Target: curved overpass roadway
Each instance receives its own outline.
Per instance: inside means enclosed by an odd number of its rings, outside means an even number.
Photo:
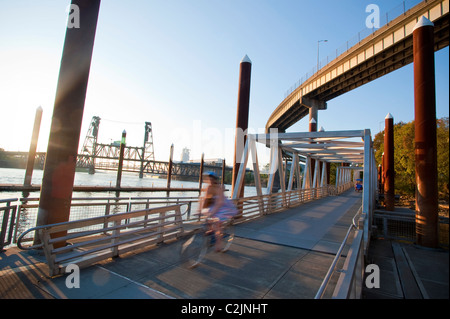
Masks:
[[[406,65],[413,62],[413,28],[421,16],[425,16],[435,24],[435,50],[437,51],[449,45],[449,0],[432,0],[422,2],[404,13],[361,41],[321,69],[298,87],[284,99],[271,115],[266,125],[266,132],[269,132],[270,128],[277,128],[281,133],[310,113],[310,109],[322,110],[327,108],[326,102],[338,96],[365,84]]]

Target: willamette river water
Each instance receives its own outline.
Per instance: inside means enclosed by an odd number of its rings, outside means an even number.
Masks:
[[[86,172],[76,172],[74,184],[86,186],[115,186],[117,173],[112,171],[97,171],[95,174],[91,175]],[[166,187],[167,183],[166,179],[161,179],[153,177],[149,177],[139,178],[138,173],[132,173],[124,172],[122,175],[121,186],[146,187]],[[23,184],[25,173],[25,169],[0,168],[0,184]],[[120,196],[127,197],[165,197],[167,192],[122,192]],[[115,197],[115,192],[76,192],[72,197]],[[171,180],[171,187],[178,188],[194,188],[198,187],[198,182]],[[32,185],[40,185],[42,181],[43,170],[34,170],[32,178]],[[23,197],[22,192],[0,192],[0,199],[13,198],[19,198]],[[176,197],[185,197],[198,196],[198,192],[171,192],[171,196]],[[245,186],[245,196],[251,196],[256,195],[256,191],[255,187],[249,187]],[[231,185],[225,185],[227,190],[226,195],[230,196]],[[39,197],[39,192],[32,192],[28,197]]]

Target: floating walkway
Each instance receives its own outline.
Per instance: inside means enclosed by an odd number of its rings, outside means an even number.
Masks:
[[[341,195],[324,198],[278,213],[268,215],[235,226],[236,237],[228,253],[210,253],[201,265],[194,269],[187,269],[179,257],[180,240],[162,244],[156,248],[135,251],[114,259],[110,259],[80,270],[80,288],[67,289],[65,276],[50,278],[44,256],[32,251],[21,251],[16,248],[10,248],[0,254],[0,298],[71,299],[221,299],[310,299],[314,298],[356,213],[361,205],[361,194],[350,190]],[[381,274],[381,289],[363,289],[363,298],[448,298],[448,251],[433,251],[419,248],[409,244],[400,244],[385,240],[371,241],[369,255],[370,261],[379,265]],[[336,271],[323,297],[330,298],[340,275]],[[341,269],[348,251],[346,247],[336,269]],[[411,277],[418,283],[411,287]]]

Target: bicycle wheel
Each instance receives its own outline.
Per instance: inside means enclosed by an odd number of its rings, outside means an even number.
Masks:
[[[206,254],[208,248],[207,237],[202,232],[200,233],[194,234],[188,237],[188,238],[181,246],[181,251],[180,253],[181,261],[186,263],[188,268],[193,268],[199,265],[202,260]]]
[[[222,250],[222,252],[224,252],[228,251],[234,239],[235,234],[234,229],[234,227],[232,223],[229,223],[225,228],[224,230],[223,241],[224,246]]]

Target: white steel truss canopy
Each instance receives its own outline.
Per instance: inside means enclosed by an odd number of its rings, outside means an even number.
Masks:
[[[338,166],[336,172],[336,189],[346,189],[352,182],[352,170],[363,171],[362,218],[366,230],[372,222],[377,186],[377,168],[374,155],[373,144],[369,128],[364,130],[343,131],[288,133],[279,133],[275,129],[269,134],[262,134],[248,135],[244,149],[238,174],[232,195],[233,199],[238,199],[244,185],[244,175],[250,153],[251,152],[257,197],[260,207],[262,207],[262,191],[256,144],[258,142],[270,147],[271,153],[269,177],[267,188],[267,193],[272,194],[275,176],[278,175],[280,182],[280,186],[282,197],[289,193],[310,189],[313,195],[320,189],[328,188],[327,174],[324,163],[348,163],[348,166]],[[283,152],[291,154],[290,172],[289,176],[285,176],[289,164],[283,165]],[[303,177],[300,173],[300,159],[304,162]],[[368,243],[368,232],[364,232],[364,241]],[[312,169],[312,159],[316,163]],[[297,185],[293,185],[295,180]]]
[[[352,171],[356,169],[363,172],[362,216],[365,230],[371,225],[377,187],[377,170],[370,130],[365,130],[287,133],[279,133],[275,130],[271,130],[270,134],[249,134],[245,145],[237,178],[233,191],[232,198],[237,199],[244,185],[244,176],[250,154],[251,152],[257,196],[261,207],[262,191],[256,144],[258,142],[270,147],[271,153],[269,178],[267,188],[267,193],[272,194],[275,176],[279,175],[281,194],[285,194],[299,190],[306,189],[316,190],[329,187],[323,163],[348,163],[350,166],[338,166],[336,172],[336,189],[348,186],[351,182]],[[285,176],[288,167],[283,165],[283,152],[288,153],[292,156],[290,167],[290,176]],[[300,159],[304,162],[303,177],[300,173]],[[314,159],[316,163],[314,171],[310,161]],[[368,243],[367,232],[365,232],[365,242]],[[296,183],[294,188],[294,179]]]
[[[276,138],[277,142],[277,146],[290,155],[297,154],[301,160],[307,157],[315,160],[329,162],[355,164],[364,164],[364,144],[365,130],[358,130],[356,131],[347,131],[313,132],[293,133],[261,134],[254,135],[255,141],[267,144],[268,140],[272,143]],[[370,130],[368,133],[370,138]]]
[[[243,175],[248,161],[249,151],[252,155],[252,162],[254,171],[255,181],[258,196],[262,194],[260,179],[258,159],[256,152],[256,142],[262,143],[271,149],[269,180],[267,192],[271,194],[275,174],[278,170],[282,192],[286,191],[285,170],[282,164],[283,153],[290,155],[292,159],[289,180],[287,184],[288,190],[292,190],[295,173],[298,181],[303,178],[302,185],[296,184],[303,188],[312,188],[321,187],[327,184],[325,170],[320,171],[318,164],[312,172],[311,160],[323,163],[346,163],[350,165],[341,168],[346,170],[355,169],[362,170],[365,176],[374,175],[376,181],[376,169],[370,130],[366,130],[305,132],[291,133],[279,133],[275,130],[268,134],[249,134],[245,146],[241,161],[240,169],[233,192],[233,198],[237,198],[243,185]],[[304,176],[300,176],[300,161],[305,164]],[[372,178],[365,178],[364,185],[368,179],[372,183]]]

